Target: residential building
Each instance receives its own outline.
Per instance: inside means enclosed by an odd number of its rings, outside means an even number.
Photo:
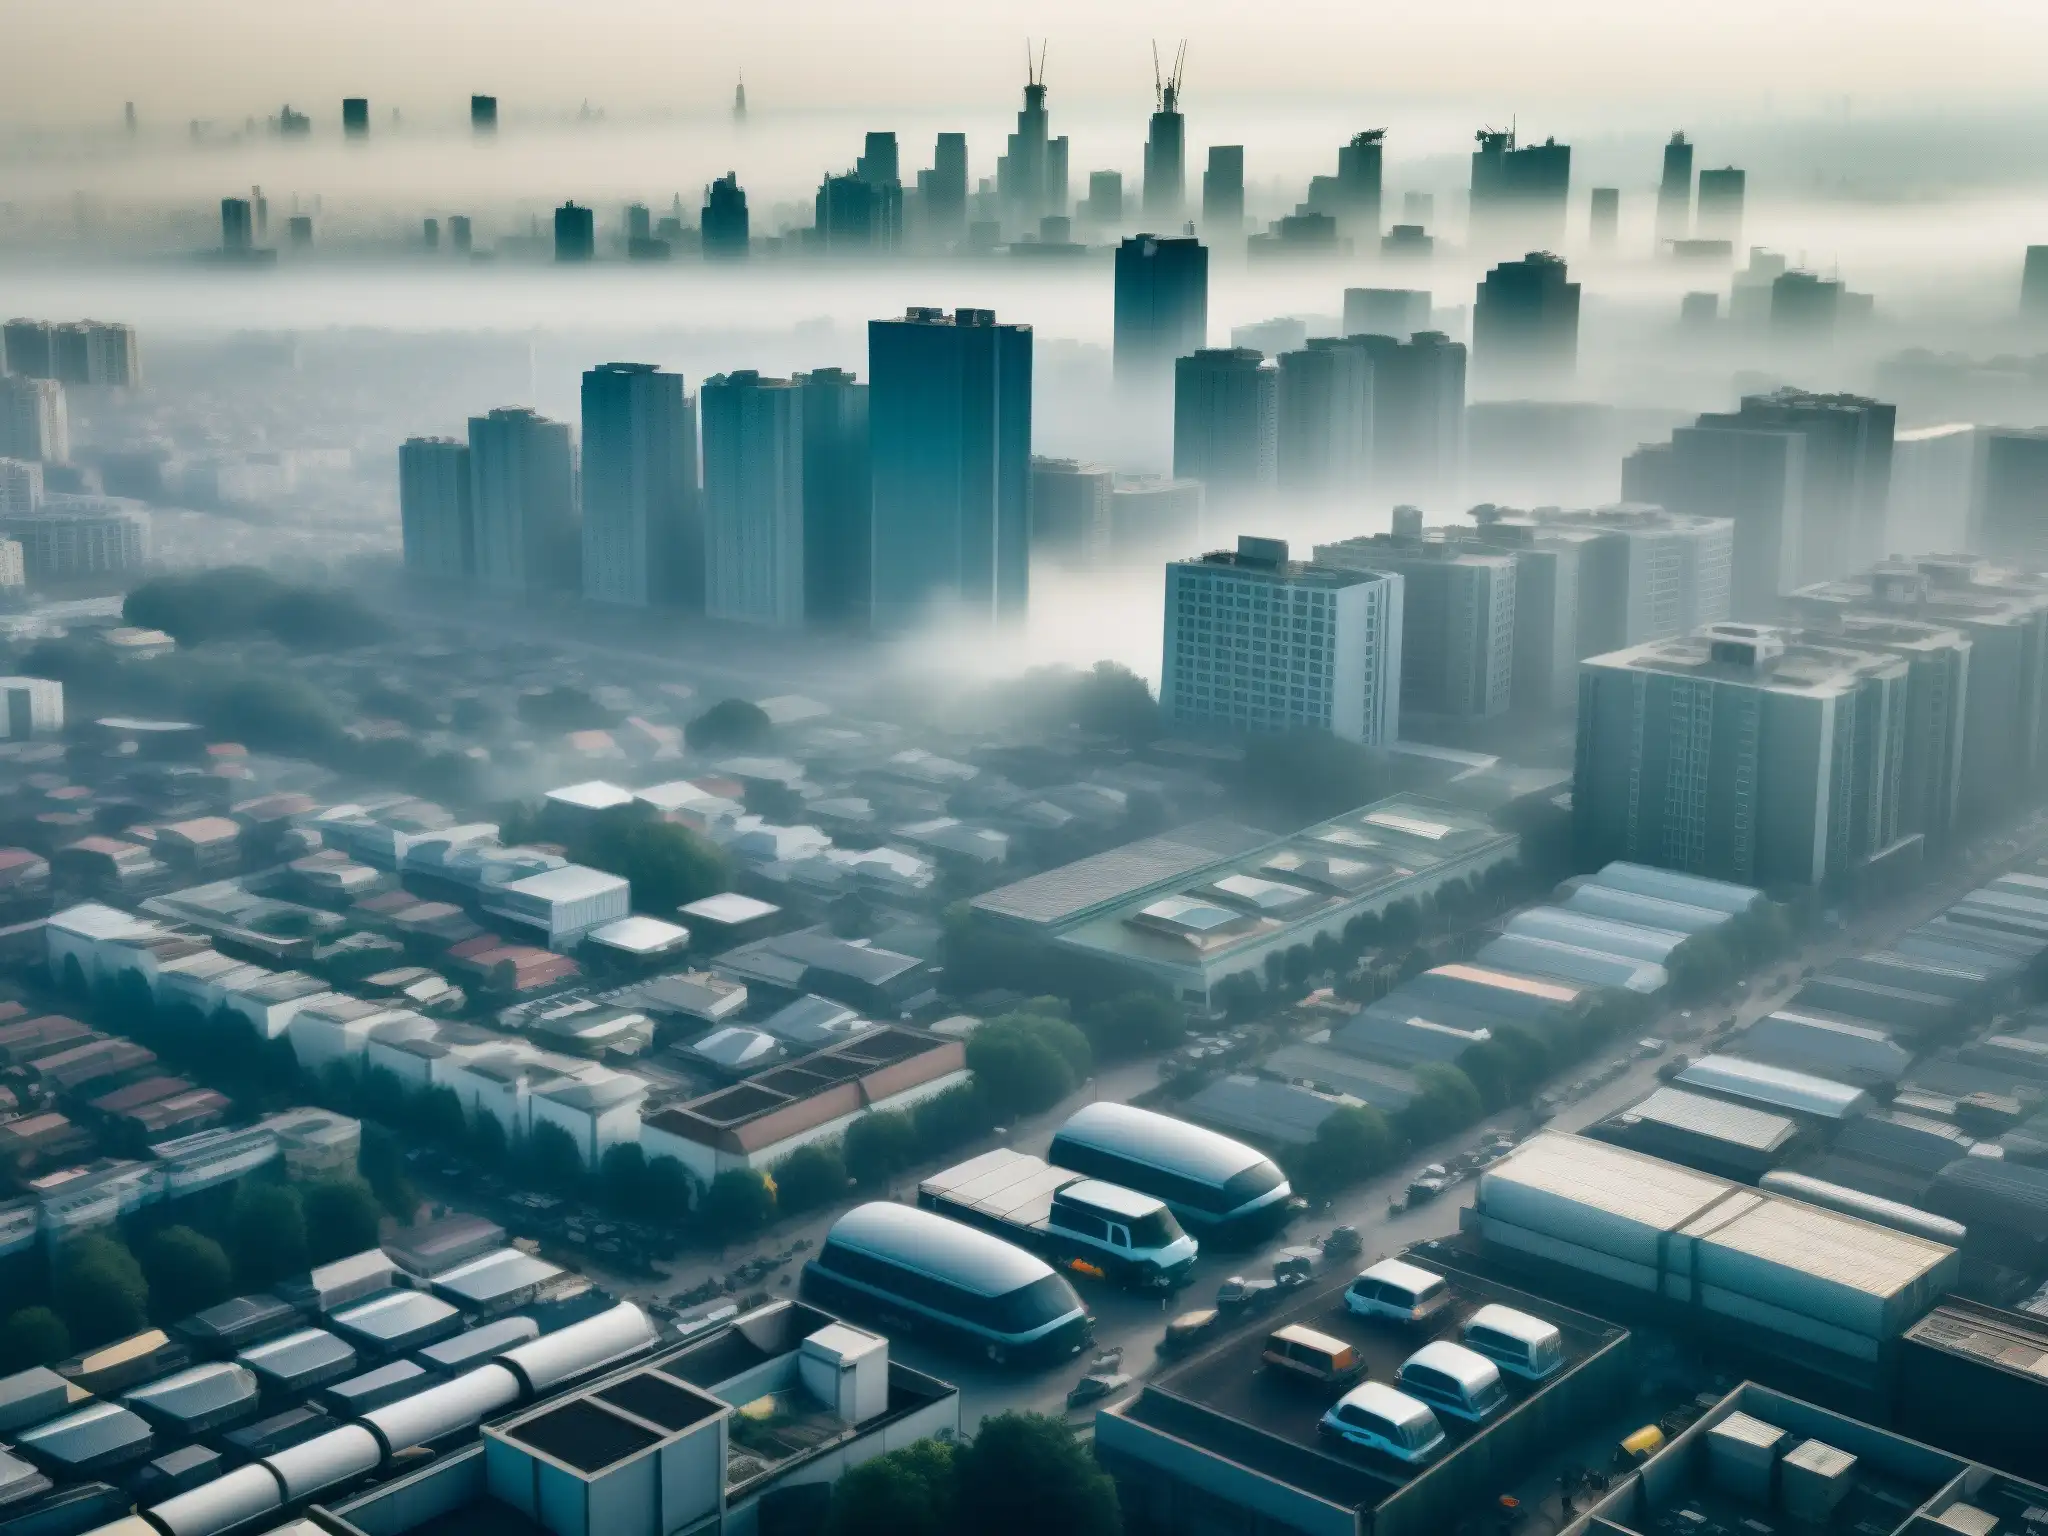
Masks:
[[[1802,551],[1807,441],[1803,433],[1761,427],[1739,428],[1724,424],[1675,429],[1668,445],[1647,445],[1629,458],[1623,465],[1623,499],[1696,516],[1728,519],[1733,525],[1730,609],[1737,618],[1769,619],[1777,614],[1782,595],[1796,586]]]
[[[53,379],[0,374],[0,457],[54,464],[70,462],[69,420],[64,386]]]
[[[785,379],[765,379],[751,370],[713,377],[704,384],[705,610],[711,617],[783,628],[802,626],[806,585],[803,386]]]
[[[44,491],[44,471],[41,461],[0,456],[0,517],[26,516],[40,509]]]
[[[1908,663],[1886,652],[1807,642],[1785,629],[1723,622],[1687,636],[1591,658],[1582,664],[1573,806],[1578,856],[1588,866],[1619,858],[1756,886],[1845,884],[1876,862],[1917,849],[1919,840],[1902,831],[1908,723]]]
[[[1240,536],[1236,549],[1169,563],[1166,570],[1165,637],[1160,696],[1163,710],[1178,725],[1247,732],[1321,729],[1351,741],[1380,746],[1397,740],[1402,699],[1403,581],[1399,574],[1290,561],[1285,541]]]
[[[137,505],[115,499],[50,495],[36,513],[0,519],[0,534],[20,545],[26,581],[38,584],[141,571],[150,558],[150,526],[147,515]]]
[[[869,437],[869,389],[843,369],[827,368],[795,375],[802,394],[803,610],[808,625],[859,629],[867,626],[872,588],[872,484]]]
[[[456,581],[467,580],[475,574],[474,527],[470,449],[466,442],[452,438],[408,438],[399,451],[399,480],[402,550],[407,573],[420,577]]]
[[[1204,486],[1198,479],[1161,476],[1117,476],[1112,485],[1110,505],[1110,558],[1120,564],[1134,564],[1181,553],[1199,546],[1204,524]]]
[[[1568,281],[1566,262],[1546,251],[1533,251],[1519,261],[1505,261],[1493,267],[1478,286],[1473,318],[1473,363],[1477,384],[1490,396],[1499,398],[1548,393],[1568,385],[1576,369],[1580,295],[1580,284]]]
[[[1277,362],[1275,452],[1277,488],[1295,505],[1304,502],[1355,506],[1363,500],[1372,459],[1375,385],[1372,354],[1362,337],[1317,337],[1301,350],[1281,354]]]
[[[1746,172],[1733,166],[1716,169],[1701,169],[1698,179],[1697,233],[1700,239],[1726,241],[1735,249],[1741,245],[1746,184]]]
[[[1475,529],[1445,529],[1439,535],[1448,543],[1483,553],[1503,555],[1513,562],[1515,640],[1511,667],[1510,706],[1519,713],[1538,715],[1567,711],[1576,705],[1578,662],[1587,652],[1580,648],[1585,626],[1585,582],[1588,551],[1618,540],[1614,535],[1526,518],[1493,506],[1474,507]]]
[[[1043,556],[1081,568],[1101,565],[1111,557],[1113,539],[1112,510],[1115,476],[1110,468],[1069,459],[1032,458],[1031,539],[1034,557]]]
[[[55,374],[52,340],[52,326],[49,322],[23,318],[7,320],[0,328],[0,372],[33,378],[54,378]]]
[[[1376,497],[1421,505],[1436,503],[1456,493],[1463,470],[1466,450],[1466,347],[1438,331],[1423,329],[1404,340],[1368,333],[1360,340],[1371,359],[1373,416],[1370,479]]]
[[[879,630],[898,633],[942,612],[979,624],[1021,620],[1028,597],[1032,336],[1029,326],[998,324],[992,310],[911,308],[902,319],[870,323],[870,434],[873,498],[872,623]]]
[[[1271,496],[1277,477],[1277,369],[1266,365],[1262,353],[1249,348],[1203,349],[1175,363],[1174,476],[1202,481],[1209,506],[1228,512],[1258,506]]]
[[[1192,236],[1171,237],[1139,233],[1123,240],[1115,254],[1113,360],[1118,388],[1164,397],[1171,385],[1176,360],[1199,351],[1207,342],[1208,249]]]
[[[1208,150],[1207,164],[1203,175],[1201,221],[1204,232],[1214,239],[1219,233],[1234,237],[1241,235],[1245,221],[1244,154],[1243,145],[1211,145]]]
[[[1342,323],[1346,336],[1373,334],[1406,341],[1417,332],[1430,330],[1432,294],[1423,290],[1364,288],[1345,288]]]
[[[1975,429],[1973,462],[1975,471],[1968,500],[1967,549],[2026,570],[2048,570],[2048,430],[1990,427]]]
[[[595,257],[594,215],[592,210],[575,204],[571,201],[556,209],[553,218],[554,240],[554,257],[557,262],[588,262]]]
[[[1578,655],[1582,658],[1689,633],[1705,625],[1730,617],[1734,522],[1627,504],[1585,511],[1540,508],[1526,515],[1542,529],[1574,530],[1588,536],[1580,554]]]
[[[580,541],[576,512],[574,449],[569,426],[542,417],[528,407],[500,408],[469,420],[475,578],[483,589],[509,595],[529,595],[552,590],[580,589]]]
[[[582,450],[580,470],[582,589],[589,600],[634,607],[673,605],[695,609],[704,603],[704,530],[698,506],[696,401],[686,396],[683,377],[648,364],[608,363],[584,373],[581,388]]]
[[[1403,577],[1400,695],[1403,714],[1459,719],[1485,718],[1505,713],[1510,706],[1516,643],[1516,567],[1510,556],[1476,552],[1451,544],[1398,533],[1348,539],[1315,547],[1315,563],[1344,569],[1388,571]]]

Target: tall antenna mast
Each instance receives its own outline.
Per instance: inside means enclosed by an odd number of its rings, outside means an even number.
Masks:
[[[1155,85],[1155,110],[1163,110],[1164,96],[1164,88],[1162,83],[1159,56],[1156,39],[1153,39],[1152,46],[1154,61]]]

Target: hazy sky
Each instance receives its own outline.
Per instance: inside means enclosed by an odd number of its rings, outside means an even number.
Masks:
[[[1189,101],[1282,92],[1342,98],[1498,102],[1498,114],[1596,101],[1622,111],[1805,112],[1850,96],[1852,111],[1943,105],[1978,111],[2034,89],[2048,26],[2039,0],[1720,0],[1706,8],[1664,0],[1433,0],[1421,5],[1363,5],[1354,0],[1190,0],[1181,4],[1050,0],[357,0],[0,0],[0,49],[8,59],[0,122],[49,127],[117,119],[124,99],[159,121],[272,112],[285,100],[331,117],[341,94],[366,94],[419,120],[452,117],[471,90],[498,93],[506,112],[570,109],[586,98],[616,113],[720,107],[741,69],[762,109],[974,102],[1018,85],[1025,35],[1048,36],[1054,98],[1073,106],[1142,100],[1150,93],[1150,39],[1189,38]]]

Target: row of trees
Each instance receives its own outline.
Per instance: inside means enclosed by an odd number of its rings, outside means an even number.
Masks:
[[[1122,1525],[1115,1485],[1066,1423],[1046,1415],[1010,1412],[986,1419],[970,1443],[923,1440],[852,1467],[834,1485],[823,1536],[950,1536],[963,1531],[982,1536],[1120,1536]]]
[[[0,1320],[0,1372],[56,1361],[73,1352],[131,1334],[151,1323],[167,1325],[241,1293],[268,1289],[308,1268],[377,1245],[381,1209],[375,1196],[361,1180],[333,1178],[296,1184],[260,1178],[244,1180],[228,1202],[184,1201],[188,1222],[86,1233],[67,1242],[59,1252],[45,1301],[16,1308]]]

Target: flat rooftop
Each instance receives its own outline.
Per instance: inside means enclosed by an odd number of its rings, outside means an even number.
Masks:
[[[1565,1352],[1565,1367],[1541,1384],[1503,1372],[1510,1405],[1480,1426],[1440,1414],[1448,1445],[1428,1466],[1439,1466],[1465,1442],[1504,1420],[1529,1398],[1565,1379],[1584,1362],[1627,1335],[1625,1329],[1498,1283],[1437,1265],[1426,1250],[1403,1256],[1410,1262],[1446,1274],[1454,1299],[1427,1330],[1409,1330],[1386,1320],[1355,1317],[1344,1305],[1343,1292],[1360,1267],[1348,1266],[1318,1277],[1313,1294],[1153,1377],[1151,1389],[1117,1410],[1269,1476],[1348,1505],[1373,1506],[1425,1469],[1322,1436],[1317,1423],[1342,1393],[1263,1366],[1261,1356],[1268,1334],[1286,1324],[1300,1324],[1352,1344],[1367,1365],[1367,1379],[1391,1386],[1402,1363],[1430,1340],[1458,1341],[1463,1323],[1481,1306],[1498,1302],[1557,1326]],[[1185,1409],[1203,1410],[1253,1434],[1224,1429],[1224,1444],[1211,1441],[1216,1420]],[[1157,1402],[1160,1393],[1178,1401]]]

